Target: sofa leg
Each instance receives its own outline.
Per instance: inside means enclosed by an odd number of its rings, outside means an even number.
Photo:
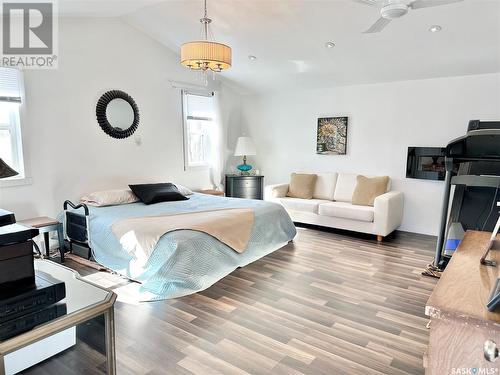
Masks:
[[[384,237],[380,235],[377,235],[377,242],[382,242]]]

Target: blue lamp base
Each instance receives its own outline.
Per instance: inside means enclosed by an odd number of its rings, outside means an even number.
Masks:
[[[251,165],[247,164],[240,164],[242,165],[238,165],[237,168],[239,170],[242,172],[246,172],[250,171],[253,167]]]
[[[243,160],[243,164],[237,166],[237,168],[241,173],[242,174],[249,174],[249,172],[253,167],[250,165],[246,163],[246,156],[244,156]]]
[[[251,174],[249,172],[252,168],[252,166],[247,164],[240,164],[242,165],[238,165],[237,168],[240,172],[241,175],[247,175]]]

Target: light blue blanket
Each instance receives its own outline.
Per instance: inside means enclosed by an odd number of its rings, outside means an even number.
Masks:
[[[90,207],[90,244],[96,261],[106,267],[142,283],[141,291],[155,293],[154,299],[174,298],[204,290],[239,267],[244,266],[276,250],[295,237],[296,229],[283,207],[278,204],[254,200],[225,198],[195,193],[187,201],[167,202],[149,205],[138,203],[106,207]],[[146,264],[141,264],[124,250],[111,230],[113,223],[128,218],[164,215],[202,211],[223,208],[254,208],[255,218],[251,236],[246,251],[240,254],[206,233],[190,230],[173,231],[162,236]]]

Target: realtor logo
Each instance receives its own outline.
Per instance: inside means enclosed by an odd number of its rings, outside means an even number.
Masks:
[[[2,66],[37,69],[38,68],[55,68],[57,60],[56,49],[56,25],[57,17],[54,17],[55,11],[55,6],[54,1],[32,2],[22,2],[10,0],[12,1],[3,1],[2,6],[2,51],[3,55],[1,60]]]

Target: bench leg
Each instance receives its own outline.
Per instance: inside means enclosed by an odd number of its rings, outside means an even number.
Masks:
[[[58,227],[57,231],[58,235],[59,248],[61,263],[64,263],[64,239],[63,228],[62,224]]]
[[[380,235],[377,235],[377,240],[379,243],[382,242],[384,237]]]
[[[46,253],[46,257],[49,258],[50,256],[50,249],[49,236],[49,232],[45,232],[44,234],[43,232],[45,247]]]

